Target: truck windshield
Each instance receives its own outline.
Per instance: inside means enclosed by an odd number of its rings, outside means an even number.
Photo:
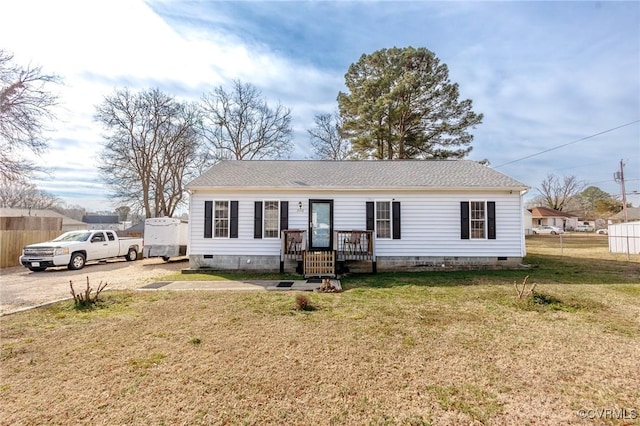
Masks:
[[[89,232],[69,232],[71,233],[67,233],[63,234],[52,241],[87,241],[91,233]]]

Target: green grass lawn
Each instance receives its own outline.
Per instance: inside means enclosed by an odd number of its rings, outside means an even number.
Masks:
[[[590,246],[581,241],[579,253],[556,253],[556,239],[533,239],[525,270],[366,274],[342,277],[344,292],[336,294],[307,293],[312,309],[304,311],[294,309],[297,292],[105,292],[96,308],[78,311],[69,301],[0,318],[1,341],[0,424],[318,424],[322,425],[581,424],[640,424],[640,380],[637,373],[640,350],[640,261],[610,258],[598,239]],[[513,283],[521,283],[526,275],[535,292],[518,299]],[[222,275],[218,279],[270,279],[271,275]]]

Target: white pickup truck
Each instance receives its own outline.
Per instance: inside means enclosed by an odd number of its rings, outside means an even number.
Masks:
[[[47,267],[66,266],[71,270],[82,269],[87,261],[96,260],[103,260],[116,257],[125,257],[127,261],[135,261],[143,248],[143,238],[124,237],[119,238],[115,231],[108,230],[85,230],[67,232],[51,241],[29,245],[23,248],[22,256],[20,258],[20,263],[32,271],[44,271]]]

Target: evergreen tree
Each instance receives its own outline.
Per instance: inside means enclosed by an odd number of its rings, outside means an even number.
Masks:
[[[459,100],[458,84],[449,82],[447,65],[441,63],[434,53],[424,48],[395,48],[378,50],[370,55],[363,54],[358,62],[351,65],[344,79],[348,93],[340,92],[338,96],[339,111],[343,121],[343,133],[351,140],[354,154],[360,157],[380,159],[427,159],[462,158],[470,152],[473,136],[467,131],[482,122],[482,114],[473,113],[471,100]]]

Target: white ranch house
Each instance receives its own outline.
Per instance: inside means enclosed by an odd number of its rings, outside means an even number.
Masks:
[[[294,268],[307,276],[328,276],[345,271],[420,270],[516,267],[526,254],[523,227],[523,195],[528,189],[526,185],[492,169],[470,160],[406,161],[315,161],[272,160],[268,161],[221,161],[189,184],[190,200],[189,260],[191,269],[287,271]]]

